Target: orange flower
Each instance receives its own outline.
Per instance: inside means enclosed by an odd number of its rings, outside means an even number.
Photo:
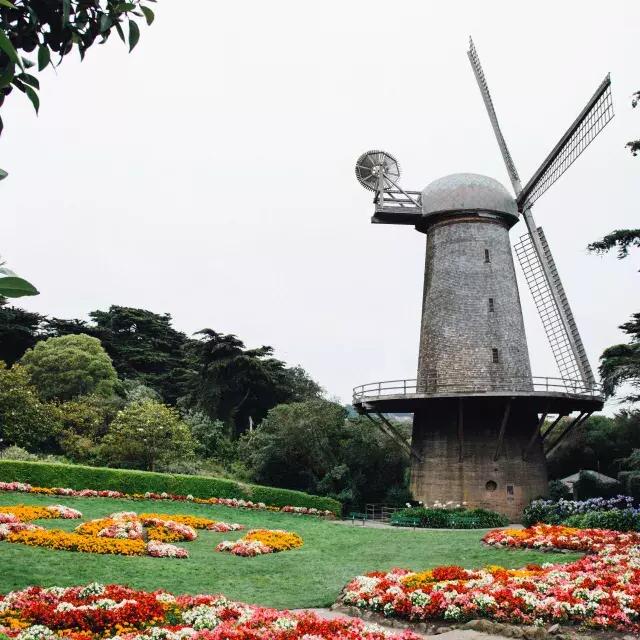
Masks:
[[[303,541],[301,537],[295,533],[279,530],[256,529],[248,532],[242,539],[249,541],[258,541],[273,549],[276,552],[288,550],[301,547],[303,545]]]
[[[7,538],[8,542],[25,544],[29,546],[49,548],[59,550],[77,551],[91,553],[126,555],[130,556],[146,554],[146,546],[143,540],[137,540],[102,538],[59,530],[39,530],[37,531],[23,531],[10,534]]]

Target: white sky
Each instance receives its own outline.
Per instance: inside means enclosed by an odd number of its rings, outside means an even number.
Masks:
[[[119,304],[172,313],[175,327],[188,333],[207,327],[238,334],[249,346],[272,344],[281,359],[304,366],[330,393],[348,402],[352,386],[370,381],[416,376],[425,237],[408,227],[370,225],[371,197],[354,179],[354,163],[361,151],[382,147],[401,161],[404,188],[421,189],[433,179],[458,171],[483,173],[509,183],[466,53],[468,34],[474,36],[507,142],[525,183],[610,70],[617,116],[574,166],[533,208],[537,221],[545,230],[594,368],[603,348],[623,338],[617,326],[638,310],[638,254],[624,261],[587,255],[585,245],[612,229],[639,225],[640,158],[631,158],[623,143],[640,133],[640,109],[630,109],[630,94],[640,88],[640,2],[627,1],[449,2],[354,0],[309,3],[291,0],[228,2],[159,0],[154,25],[143,28],[139,45],[130,56],[115,34],[106,46],[92,48],[81,65],[74,54],[57,70],[40,73],[42,108],[37,119],[25,97],[13,92],[2,109],[6,129],[0,140],[0,165],[11,173],[1,185],[3,209],[1,252],[9,267],[35,283],[42,295],[17,304],[55,317],[85,317],[89,311]],[[534,375],[558,375],[529,294],[521,280],[521,292]],[[511,231],[514,242],[525,230],[521,222]]]

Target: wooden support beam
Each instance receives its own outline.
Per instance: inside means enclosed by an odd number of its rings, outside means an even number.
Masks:
[[[529,441],[527,445],[522,454],[522,460],[526,461],[527,456],[531,450],[539,435],[541,429],[548,414],[545,412],[538,421]],[[562,415],[559,415],[552,425],[552,427],[561,419]]]
[[[398,433],[395,428],[382,414],[378,413],[376,414],[380,417],[380,421],[376,420],[367,412],[363,413],[373,424],[405,450],[409,455],[421,462],[424,460],[414,451],[412,447],[402,435]]]
[[[498,460],[502,449],[506,428],[510,413],[512,401],[512,398],[509,398],[506,403],[500,427],[496,449],[493,459],[494,461]]]
[[[562,433],[556,441],[545,453],[546,456],[550,455],[551,453],[573,429],[583,423],[587,419],[591,416],[592,412],[581,412],[578,416]]]
[[[556,427],[560,422],[562,418],[566,417],[567,413],[563,414],[562,413],[558,415],[558,416],[545,432],[542,436],[542,441],[544,442],[554,430]]]
[[[464,452],[464,427],[463,420],[464,416],[463,411],[463,399],[459,397],[458,404],[458,431],[459,453],[459,462],[463,462]]]

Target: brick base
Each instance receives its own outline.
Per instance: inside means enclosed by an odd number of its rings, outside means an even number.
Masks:
[[[536,438],[525,460],[522,455],[539,421],[535,411],[513,402],[505,431],[501,449],[495,461],[500,429],[507,398],[466,398],[464,399],[442,399],[430,404],[428,409],[417,411],[414,415],[412,446],[422,458],[422,462],[413,459],[411,471],[411,488],[414,498],[430,506],[434,501],[464,503],[471,508],[480,507],[502,513],[517,522],[529,501],[547,494],[547,470],[540,437]],[[459,428],[459,401],[463,406],[461,434]],[[459,447],[462,439],[462,453]]]

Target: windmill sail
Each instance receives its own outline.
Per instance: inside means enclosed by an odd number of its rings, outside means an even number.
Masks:
[[[514,162],[509,151],[499,125],[497,117],[486,79],[475,47],[471,36],[469,39],[469,50],[467,53],[479,87],[501,152],[515,192],[518,193],[521,189],[520,179]]]
[[[607,75],[585,107],[529,181],[518,195],[517,200],[520,210],[531,205],[553,185],[583,152],[614,116],[610,76]]]
[[[519,262],[530,290],[562,378],[573,380],[581,380],[589,387],[595,385],[595,380],[571,310],[542,228],[538,226],[536,230],[553,284],[553,290],[550,285],[530,234],[523,235],[514,247]],[[553,294],[554,288],[560,300],[559,306]],[[561,307],[564,311],[565,319],[560,312]],[[565,323],[571,330],[566,330]]]
[[[531,212],[531,206],[568,168],[613,117],[609,76],[605,80],[523,190],[521,186],[518,173],[501,131],[483,70],[473,42],[470,37],[469,58],[515,192],[519,208],[523,213],[528,232],[515,247],[516,252],[542,322],[561,376],[581,383],[588,388],[594,387],[595,380],[572,312],[542,228],[537,227]]]

